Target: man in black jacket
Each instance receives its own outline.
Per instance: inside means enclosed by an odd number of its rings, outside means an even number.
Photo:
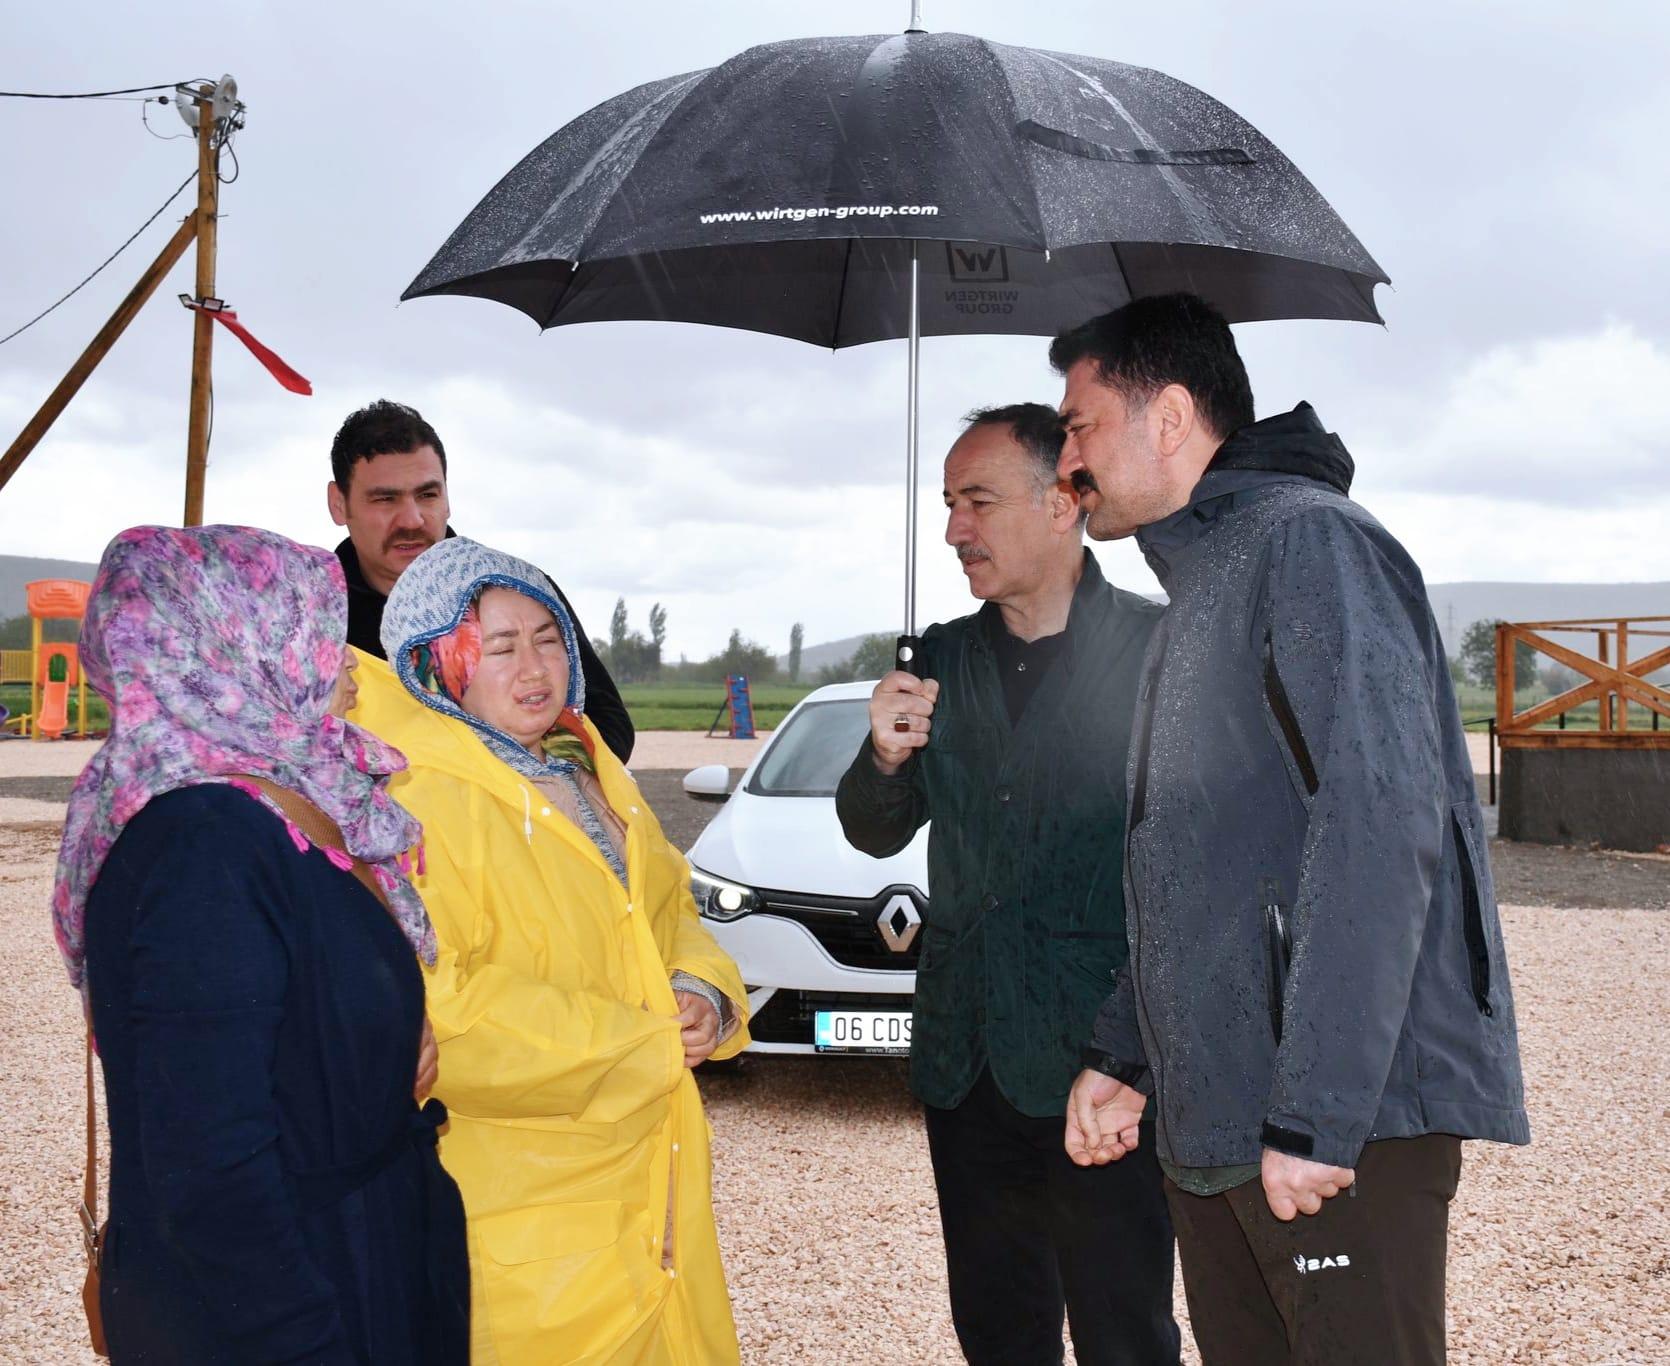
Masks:
[[[837,789],[836,810],[850,844],[878,858],[898,852],[929,819],[929,902],[915,990],[910,1084],[922,1103],[941,1214],[954,1325],[971,1366],[1058,1366],[1064,1308],[1080,1366],[1161,1366],[1178,1361],[1179,1333],[1172,1316],[1173,1242],[1153,1148],[1117,1168],[1078,1169],[1060,1149],[1060,1119],[1092,1019],[1126,953],[1121,891],[1122,768],[1141,657],[1162,609],[1108,584],[1083,544],[1077,496],[1056,478],[1060,422],[1045,404],[1022,404],[977,412],[945,461],[946,540],[955,548],[980,612],[928,628],[922,642],[923,679],[894,671],[880,681],[870,702],[871,732]]]
[[[331,446],[332,480],[327,489],[328,508],[335,523],[348,529],[348,535],[335,550],[346,576],[349,604],[348,643],[379,660],[384,657],[379,635],[384,606],[395,581],[409,564],[428,547],[450,534],[446,457],[439,436],[414,408],[387,400],[379,400],[349,415],[338,431]],[[552,589],[568,610],[575,627],[586,685],[586,712],[607,745],[624,763],[629,761],[635,738],[634,726],[612,678],[594,650],[565,596],[552,582]]]
[[[1132,957],[1097,1019],[1087,1068],[1074,1084],[1064,1136],[1070,1156],[1088,1166],[1124,1156],[1151,1094],[1195,1337],[1207,1364],[1442,1363],[1447,1225],[1465,1137],[1528,1142],[1513,1003],[1474,780],[1443,651],[1418,569],[1400,544],[1348,495],[1354,463],[1307,405],[1255,423],[1248,379],[1226,322],[1198,297],[1144,298],[1056,338],[1050,360],[1065,377],[1063,474],[1082,487],[1093,538],[1135,536],[1171,599],[1166,619],[1148,650],[1129,761],[1126,902]]]

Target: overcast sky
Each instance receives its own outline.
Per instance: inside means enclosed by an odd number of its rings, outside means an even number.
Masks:
[[[888,342],[833,354],[783,339],[673,324],[598,324],[540,332],[513,310],[467,298],[395,302],[453,227],[523,154],[589,106],[644,81],[716,64],[753,44],[827,32],[895,32],[906,26],[909,0],[569,3],[242,4],[203,10],[76,3],[7,6],[0,89],[72,92],[233,73],[248,109],[239,181],[223,190],[219,289],[251,328],[314,383],[314,398],[287,395],[224,333],[216,341],[216,416],[206,515],[334,545],[324,501],[329,439],[346,411],[380,395],[418,405],[448,445],[455,526],[548,567],[598,635],[618,594],[641,629],[653,601],[668,606],[670,656],[710,654],[734,626],[781,652],[797,619],[809,644],[900,623],[905,346]],[[1358,458],[1357,494],[1414,552],[1429,579],[1670,580],[1665,434],[1670,433],[1670,190],[1662,144],[1670,119],[1670,6],[1466,0],[1379,5],[1211,0],[1033,5],[927,0],[927,27],[1159,68],[1222,99],[1279,144],[1330,201],[1394,280],[1377,296],[1388,326],[1295,321],[1238,327],[1262,417],[1308,397]],[[0,552],[93,559],[123,525],[180,519],[191,325],[172,295],[192,288],[187,258],[0,497]],[[53,300],[129,234],[194,167],[194,143],[149,136],[136,103],[1,101],[0,336]],[[940,538],[938,463],[964,411],[980,404],[1060,396],[1040,338],[930,339],[924,346],[923,621],[967,611],[961,574]],[[69,305],[0,351],[0,445],[8,444],[190,206],[189,194]],[[1129,544],[1098,548],[1110,576],[1141,592],[1155,584]],[[172,109],[151,106],[156,133],[184,132]]]

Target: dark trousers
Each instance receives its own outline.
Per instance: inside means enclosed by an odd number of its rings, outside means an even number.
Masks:
[[[1270,1212],[1260,1180],[1211,1197],[1193,1196],[1165,1182],[1178,1240],[1191,1326],[1205,1366],[1437,1366],[1445,1361],[1445,1276],[1449,1206],[1458,1186],[1461,1140],[1444,1134],[1366,1144],[1356,1167],[1357,1194],[1346,1192],[1324,1202],[1318,1214],[1283,1223]]]
[[[945,1242],[953,1320],[964,1355],[971,1366],[1057,1366],[1063,1360],[1062,1331],[1064,1309],[1079,1366],[1170,1366],[1179,1360],[1179,1330],[1172,1316],[1173,1236],[1150,1132],[1138,1152],[1105,1167],[1078,1168],[1069,1161],[1063,1147],[1064,1118],[1026,1117],[1006,1102],[986,1070],[961,1104],[952,1110],[923,1107]]]

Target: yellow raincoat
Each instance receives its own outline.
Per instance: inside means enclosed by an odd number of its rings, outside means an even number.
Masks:
[[[596,744],[599,784],[626,827],[627,890],[583,832],[547,803],[534,785],[490,752],[470,728],[409,698],[385,662],[362,655],[355,721],[404,751],[412,766],[390,790],[424,825],[425,871],[416,878],[440,942],[437,965],[427,973],[429,1015],[439,1046],[438,1096],[451,1112],[440,1155],[463,1193],[471,1237],[473,1365],[722,1366],[739,1358],[711,1208],[709,1130],[682,1048],[669,974],[682,969],[716,986],[740,1011],[747,1000],[734,964],[701,924],[688,888],[688,865],[668,842],[630,775],[599,739]],[[732,1056],[748,1043],[740,1026],[715,1055]]]

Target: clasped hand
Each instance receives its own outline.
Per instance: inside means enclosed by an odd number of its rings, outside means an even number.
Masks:
[[[699,994],[675,989],[674,995],[680,1009],[677,1019],[680,1025],[685,1067],[694,1068],[713,1054],[719,1043],[719,1017],[711,1002]]]
[[[1120,1159],[1139,1145],[1139,1122],[1148,1098],[1135,1089],[1094,1069],[1082,1070],[1070,1092],[1065,1123],[1064,1145],[1069,1158],[1078,1166],[1102,1165]],[[1279,1221],[1290,1222],[1300,1214],[1315,1215],[1324,1203],[1352,1185],[1355,1179],[1354,1170],[1320,1163],[1265,1148],[1261,1164],[1261,1182],[1270,1211]]]

